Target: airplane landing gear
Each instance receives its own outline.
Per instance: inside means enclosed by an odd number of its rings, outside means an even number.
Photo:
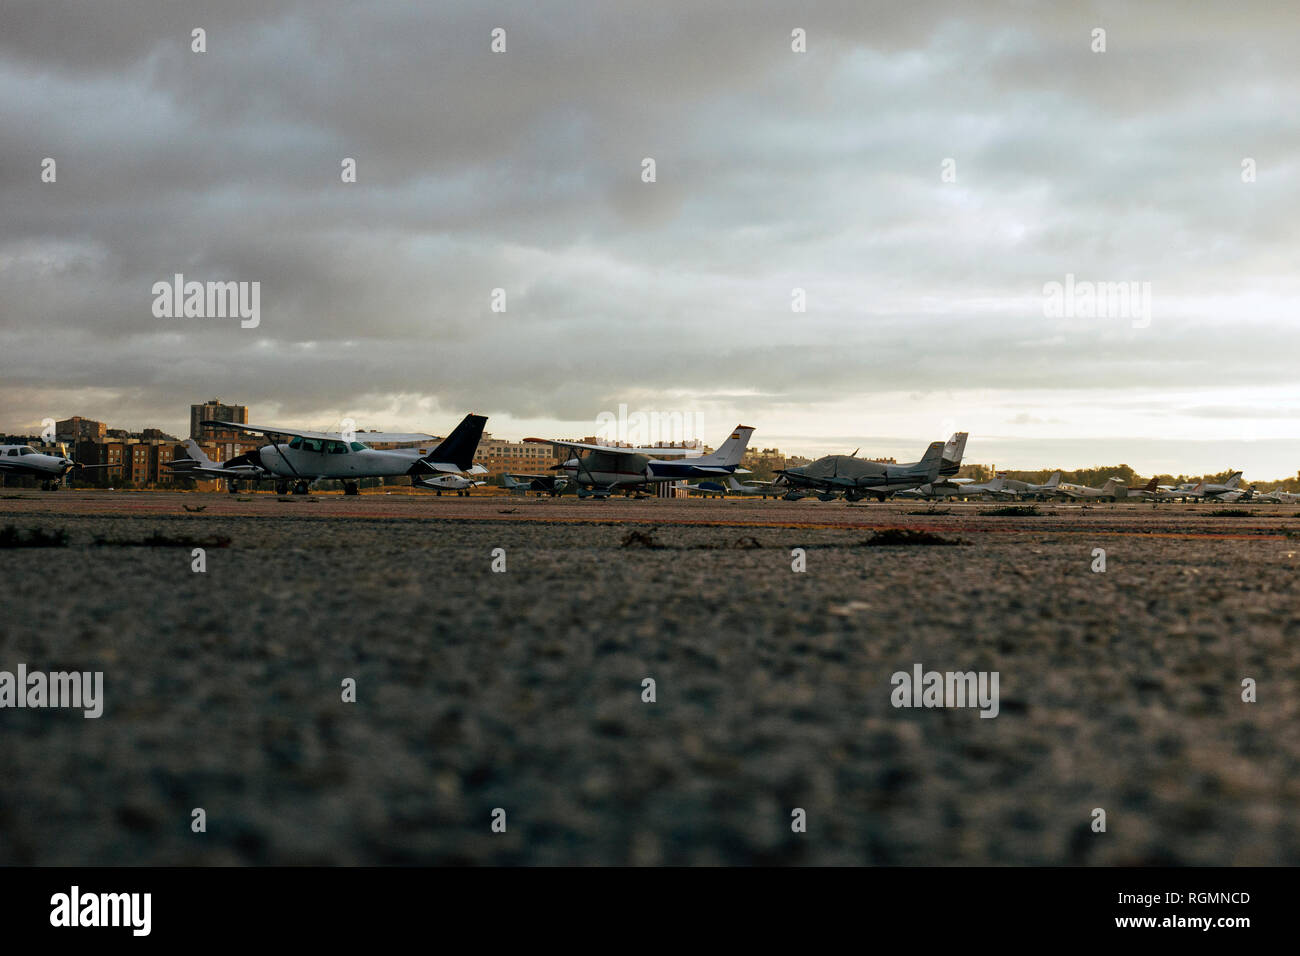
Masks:
[[[343,486],[344,494],[347,496],[359,495],[359,482],[351,481],[344,481]]]
[[[309,483],[306,481],[299,481],[294,485],[293,494],[296,495],[307,495],[309,492]]]
[[[275,491],[277,495],[286,495],[289,491],[289,483],[285,481],[277,481],[275,484]]]

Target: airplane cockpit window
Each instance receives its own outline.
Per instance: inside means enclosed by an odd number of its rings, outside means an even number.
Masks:
[[[303,440],[301,436],[295,436],[289,443],[289,448],[294,449],[298,449],[302,447]]]
[[[346,454],[348,451],[348,447],[344,442],[338,441],[329,441],[325,443],[327,452],[333,454]]]
[[[310,438],[304,438],[302,448],[307,451],[319,453],[322,452],[322,442],[320,439]]]
[[[350,445],[351,451],[359,452],[368,450],[367,446],[359,442],[354,441]]]

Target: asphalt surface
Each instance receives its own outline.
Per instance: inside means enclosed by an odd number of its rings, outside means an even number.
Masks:
[[[1285,506],[1043,505],[1035,516],[981,515],[993,505],[921,505],[759,501],[591,501],[415,495],[251,496],[5,490],[0,496],[0,529],[66,531],[66,547],[0,547],[0,670],[103,670],[105,705],[99,720],[66,710],[0,709],[0,864],[1295,864],[1300,862],[1300,509]],[[892,673],[923,669],[1000,673],[1000,711],[992,720],[969,708],[905,709],[891,706]],[[929,532],[957,546],[868,545],[873,535],[895,527]],[[191,571],[192,547],[206,547],[206,573]],[[1257,681],[1257,703],[1241,701],[1243,678]],[[1106,810],[1106,833],[1091,831],[1094,807]],[[806,811],[807,832],[791,832],[793,809]],[[356,680],[356,703],[341,701],[343,679]],[[190,829],[195,807],[206,810],[207,832]],[[654,678],[657,701],[642,702],[642,679]],[[804,548],[807,571],[791,571],[793,548]],[[506,832],[492,832],[493,809],[506,810]],[[504,549],[505,573],[491,571],[496,548]]]

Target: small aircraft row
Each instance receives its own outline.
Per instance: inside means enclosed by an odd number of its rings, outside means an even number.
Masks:
[[[503,486],[515,494],[563,494],[572,487],[581,498],[605,499],[617,492],[640,495],[663,483],[698,480],[689,490],[698,495],[776,497],[795,501],[812,495],[823,501],[897,497],[927,500],[984,498],[1006,500],[1031,499],[1181,501],[1249,501],[1271,503],[1300,503],[1300,496],[1278,489],[1262,494],[1241,486],[1242,472],[1234,472],[1225,482],[1158,485],[1154,478],[1142,488],[1130,488],[1117,477],[1096,488],[1063,482],[1059,470],[1041,485],[999,475],[985,483],[957,477],[969,433],[956,432],[945,442],[933,442],[916,462],[904,464],[875,462],[848,455],[828,455],[806,465],[780,470],[772,481],[738,482],[736,475],[751,473],[740,465],[755,429],[738,424],[712,454],[694,455],[690,449],[617,447],[562,439],[525,438],[526,442],[548,444],[568,457],[545,474],[503,474]],[[202,424],[264,436],[267,444],[223,462],[211,461],[193,438],[185,442],[187,456],[167,464],[175,476],[203,480],[224,479],[233,494],[245,483],[273,482],[277,493],[306,494],[317,480],[339,480],[347,495],[359,494],[361,479],[407,476],[416,488],[467,495],[487,470],[473,462],[487,417],[470,413],[444,438],[420,433],[324,432],[206,420]],[[60,445],[60,455],[46,454],[25,445],[0,445],[0,473],[39,478],[45,490],[61,487],[74,470],[115,466],[75,462]],[[415,445],[391,450],[372,449],[364,442]]]
[[[1300,501],[1300,496],[1279,490],[1268,494],[1255,495],[1251,490],[1240,488],[1242,472],[1235,472],[1222,484],[1205,482],[1189,483],[1176,486],[1160,485],[1155,477],[1141,488],[1131,488],[1120,478],[1111,478],[1102,486],[1097,488],[1063,482],[1058,470],[1043,484],[1028,483],[1000,475],[985,483],[974,483],[967,479],[951,479],[947,485],[927,486],[900,493],[900,497],[932,499],[945,497],[966,499],[980,497],[1009,500],[1036,499],[1092,500],[1111,501],[1137,500],[1154,502],[1165,501],[1242,501],[1247,500],[1285,503]]]

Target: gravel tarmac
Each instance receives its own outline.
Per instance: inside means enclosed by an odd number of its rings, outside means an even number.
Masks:
[[[3,491],[0,529],[66,531],[66,547],[0,547],[0,670],[103,671],[104,715],[95,720],[73,710],[0,708],[0,864],[121,865],[368,864],[1269,864],[1300,864],[1300,556],[1300,508],[1280,506],[1039,505],[1037,516],[991,516],[989,504],[861,504],[748,500],[594,501],[417,495],[309,496]],[[891,674],[924,670],[998,672],[999,715],[983,720],[976,708],[894,708]],[[925,531],[955,546],[869,544],[873,535],[893,527]],[[206,572],[191,570],[194,546],[206,548]],[[1257,702],[1242,701],[1244,678],[1257,682]],[[192,810],[202,807],[207,832],[192,832]],[[794,809],[806,811],[807,832],[792,832]],[[493,809],[505,810],[506,832],[492,832]],[[805,549],[806,572],[792,571],[794,548]],[[356,680],[356,702],[342,701],[344,679]],[[1095,807],[1106,811],[1106,832],[1092,831]],[[655,680],[656,701],[643,702],[643,679]],[[493,572],[494,549],[504,549],[505,573]]]

